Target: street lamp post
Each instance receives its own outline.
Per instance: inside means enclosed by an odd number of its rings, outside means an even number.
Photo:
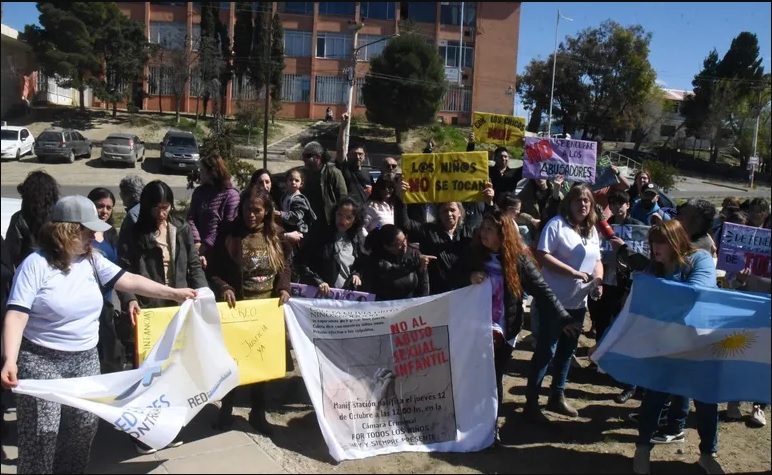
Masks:
[[[347,75],[348,84],[347,109],[348,120],[345,127],[342,152],[345,156],[348,152],[350,137],[350,131],[351,117],[353,105],[353,95],[356,78],[356,68],[358,52],[365,47],[388,40],[399,35],[399,33],[393,34],[357,47],[359,30],[365,25],[361,22],[354,27],[355,31],[354,33],[351,63],[344,71]]]
[[[556,70],[556,64],[558,44],[558,37],[559,23],[561,18],[568,21],[573,21],[572,19],[562,16],[558,9],[557,14],[556,28],[555,35],[555,43],[553,57],[553,66],[549,108],[548,127],[547,133],[548,137],[551,137],[551,130],[553,114],[553,105],[554,93]]]

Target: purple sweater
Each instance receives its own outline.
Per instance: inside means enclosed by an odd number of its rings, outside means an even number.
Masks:
[[[202,184],[195,189],[191,198],[191,202],[187,217],[188,222],[193,235],[194,243],[201,243],[208,249],[212,249],[222,224],[236,220],[239,203],[239,192],[233,187],[220,191],[212,185]]]

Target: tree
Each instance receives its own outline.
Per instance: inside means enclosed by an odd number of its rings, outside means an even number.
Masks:
[[[643,142],[655,134],[661,127],[665,118],[669,113],[665,106],[665,100],[662,89],[654,85],[648,93],[644,102],[632,108],[630,115],[631,122],[634,128],[633,131],[634,150],[639,150]]]
[[[284,34],[281,19],[277,12],[273,17],[273,21],[271,30],[270,77],[271,120],[274,121],[277,113],[281,109],[284,63]]]
[[[733,135],[730,122],[733,113],[747,101],[758,97],[760,89],[764,87],[764,72],[759,55],[759,48],[757,35],[747,32],[743,32],[734,38],[728,51],[720,61],[716,50],[711,51],[704,61],[702,70],[697,74],[692,82],[694,94],[685,100],[681,109],[688,131],[696,136],[707,138],[711,144],[710,163],[716,163],[720,147],[725,139]],[[735,123],[735,132],[744,127],[737,128]],[[745,161],[741,158],[741,167]]]
[[[216,36],[216,27],[218,10],[218,6],[213,2],[201,2],[200,38],[199,53],[199,62],[209,65],[213,65],[216,61],[215,56],[217,51],[215,38]],[[201,68],[202,78],[202,84],[206,84],[214,78],[218,76],[219,71],[213,71],[209,67],[207,73],[204,73],[204,68]],[[206,89],[202,98],[203,102],[203,115],[205,118],[208,108],[209,98],[209,94]],[[205,50],[203,45],[207,45]]]
[[[219,81],[222,74],[227,66],[225,60],[220,53],[218,42],[213,36],[207,36],[201,38],[198,48],[197,67],[194,74],[197,74],[197,90],[191,92],[197,94],[195,120],[197,125],[199,116],[199,105],[202,99],[204,99],[204,116],[206,113],[207,104],[212,92],[208,86],[214,81],[218,81],[218,88],[213,90],[215,94],[219,94]]]
[[[434,47],[428,44],[422,36],[414,34],[402,34],[388,42],[381,55],[371,59],[369,73],[362,88],[363,99],[367,110],[366,115],[369,121],[394,128],[398,144],[402,143],[403,133],[418,126],[433,123],[447,89],[443,60]]]
[[[227,85],[231,78],[232,72],[229,64],[231,56],[231,46],[226,27],[220,19],[219,14],[219,2],[201,2],[200,40],[198,45],[199,53],[198,61],[203,64],[200,68],[202,83],[209,84],[216,78],[219,82],[219,89],[215,94],[220,96],[218,100],[219,108],[214,114],[225,114],[225,98],[227,94]],[[202,98],[205,117],[211,94],[207,87]]]
[[[95,38],[104,25],[112,24],[116,16],[123,16],[114,2],[99,3],[85,2],[38,2],[37,7],[40,13],[39,20],[40,26],[26,24],[23,38],[32,48],[38,60],[41,70],[46,76],[55,78],[58,86],[78,89],[81,111],[85,111],[85,96],[86,80],[90,77],[101,77],[103,73],[103,63],[95,49]]]
[[[254,13],[252,7],[252,2],[235,2],[235,20],[233,44],[233,72],[239,79],[248,73],[252,49],[254,29]]]
[[[536,59],[532,59],[530,63],[526,66],[523,74],[517,77],[517,94],[522,98],[522,102],[524,106],[532,111],[530,120],[525,129],[531,132],[538,132],[544,111],[549,109],[550,84],[550,67],[545,60]]]
[[[170,50],[166,52],[169,64],[166,74],[168,75],[171,88],[171,93],[175,100],[175,105],[176,123],[179,124],[181,104],[187,86],[191,76],[194,59],[194,53],[188,46],[190,43],[190,38],[186,36],[185,45],[182,49]]]
[[[93,89],[94,95],[103,101],[112,104],[112,114],[114,118],[117,114],[117,103],[131,98],[134,84],[141,80],[145,66],[150,58],[152,49],[144,30],[143,25],[123,15],[114,17],[94,34],[95,42],[95,50],[104,65],[104,74],[100,77],[92,77],[87,80],[88,85]]]

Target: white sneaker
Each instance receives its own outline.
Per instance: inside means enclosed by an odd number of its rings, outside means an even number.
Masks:
[[[737,421],[742,419],[743,417],[741,409],[739,402],[728,402],[727,405],[726,416],[727,420],[733,421]]]
[[[766,420],[764,410],[758,404],[754,404],[753,407],[749,423],[755,427],[764,427],[766,424]]]
[[[698,465],[705,470],[706,473],[710,475],[715,474],[724,474],[725,472],[718,461],[716,459],[714,454],[701,454],[698,461]]]
[[[650,462],[650,457],[651,447],[642,445],[636,447],[636,449],[633,460],[633,472],[636,474],[642,474],[640,475],[650,474],[651,465]]]

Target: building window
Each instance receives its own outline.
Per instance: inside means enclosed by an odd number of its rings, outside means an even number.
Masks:
[[[351,35],[340,33],[321,32],[317,34],[316,57],[328,59],[345,59],[349,58],[352,52],[352,39]]]
[[[315,76],[315,102],[323,104],[344,104],[346,99],[346,93],[347,81],[342,76]]]
[[[381,54],[388,42],[385,36],[373,35],[360,35],[358,38],[357,46],[361,48],[358,53],[358,60],[368,62],[374,57]]]
[[[324,15],[354,16],[355,11],[355,2],[319,2],[319,14]]]
[[[309,102],[310,98],[310,76],[294,74],[284,74],[282,86],[282,102]]]
[[[314,10],[314,2],[279,2],[279,11],[283,13],[309,15],[313,14]]]
[[[229,10],[231,2],[218,2],[218,8],[224,10]],[[202,6],[202,2],[193,2],[193,4],[195,8],[200,10],[201,6]],[[185,4],[184,2],[183,5]]]
[[[172,50],[180,50],[185,48],[185,41],[187,30],[185,23],[175,22],[158,22],[150,21],[149,42],[158,44],[165,49]]]
[[[462,86],[449,86],[443,99],[443,103],[440,110],[443,112],[471,112],[472,91],[471,88]]]
[[[436,23],[436,2],[418,3],[420,2],[400,2],[400,18],[403,20],[410,20],[414,22],[432,23]]]
[[[676,130],[676,126],[674,125],[670,125],[666,124],[660,126],[660,136],[663,137],[669,137],[674,135]]]
[[[442,2],[440,13],[440,23],[446,25],[459,26],[461,21],[461,5],[464,5],[464,16],[463,20],[465,26],[471,26],[475,25],[476,19],[476,2]]]
[[[363,19],[370,18],[374,19],[391,20],[395,20],[395,10],[396,12],[395,2],[360,2],[360,17]]]
[[[200,67],[191,68],[190,83],[190,90],[189,92],[190,96],[196,97],[203,96],[204,80],[203,82],[202,72]]]
[[[457,41],[442,41],[439,50],[439,54],[444,60],[445,67],[452,67],[457,68],[459,64],[459,51],[460,43]],[[463,67],[468,68],[472,68],[474,64],[474,47],[464,46],[462,53]]]
[[[356,96],[355,100],[356,106],[365,107],[364,98],[362,93],[362,89],[365,82],[365,77],[355,79]]]
[[[174,95],[173,74],[172,68],[168,66],[153,66],[149,68],[148,83],[148,95]]]
[[[191,47],[193,51],[198,51],[200,47],[201,37],[201,29],[200,24],[193,24],[192,27],[191,38],[192,36]]]
[[[251,85],[248,75],[244,74],[238,77],[234,76],[233,80],[232,95],[235,100],[256,100],[264,96]]]
[[[310,57],[312,50],[312,33],[307,31],[285,30],[284,33],[284,52],[286,57]]]

